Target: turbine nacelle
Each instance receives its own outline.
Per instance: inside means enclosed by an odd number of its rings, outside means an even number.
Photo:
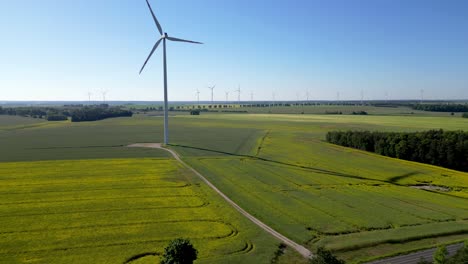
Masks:
[[[179,42],[184,42],[198,44],[204,44],[200,42],[199,42],[181,39],[179,38],[169,37],[167,33],[163,31],[163,30],[152,9],[150,4],[148,0],[146,0],[147,4],[152,16],[158,31],[161,35],[160,39],[156,42],[154,46],[142,67],[140,71],[140,75],[147,63],[160,44],[162,40],[167,40]]]
[[[168,103],[167,80],[167,73],[166,50],[166,39],[172,41],[193,43],[198,44],[203,44],[198,42],[181,39],[177,38],[169,37],[167,33],[163,31],[161,26],[154,13],[148,0],[146,2],[150,11],[158,31],[161,37],[157,40],[152,49],[149,55],[141,68],[140,75],[147,63],[162,41],[164,47],[163,52],[164,86],[164,143],[166,146],[169,142],[168,112]],[[199,91],[197,90],[197,91],[199,95]]]

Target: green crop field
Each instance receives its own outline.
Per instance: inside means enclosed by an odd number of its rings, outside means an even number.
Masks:
[[[190,239],[199,251],[201,261],[205,263],[221,262],[236,262],[267,263],[276,244],[270,237],[242,218],[232,209],[228,207],[209,189],[173,159],[113,159],[0,163],[0,227],[0,263],[124,263],[136,256],[145,256],[134,263],[155,263],[169,240],[182,236]]]
[[[281,232],[311,248],[321,245],[333,250],[346,259],[354,262],[432,245],[440,238],[449,238],[453,241],[462,240],[468,233],[468,174],[438,167],[388,158],[369,153],[332,145],[323,141],[324,135],[329,130],[363,129],[391,131],[414,131],[430,129],[468,129],[468,122],[442,117],[353,116],[236,115],[230,117],[210,115],[209,119],[229,119],[231,124],[244,121],[247,128],[255,120],[255,127],[264,129],[264,136],[258,139],[258,145],[248,155],[187,157],[187,161],[204,174],[217,186],[243,207]],[[423,184],[450,187],[448,192],[425,191],[410,187]],[[386,245],[385,250],[375,253],[368,249]]]
[[[206,114],[191,116],[175,113],[170,120],[172,148],[220,189],[250,213],[288,237],[312,249],[320,245],[326,246],[351,263],[464,239],[468,233],[468,174],[438,167],[394,159],[329,144],[323,141],[328,130],[418,131],[431,129],[468,130],[468,120],[439,114],[399,115],[395,113],[364,116],[343,115],[235,114]],[[96,122],[74,123],[67,122],[47,123],[22,118],[0,124],[0,179],[4,184],[0,194],[4,201],[0,208],[0,224],[9,228],[0,239],[2,255],[18,260],[45,263],[49,260],[80,262],[79,257],[124,261],[137,254],[160,251],[169,238],[191,233],[202,252],[202,262],[240,261],[236,256],[225,258],[222,252],[234,252],[242,245],[252,244],[254,249],[241,257],[256,262],[269,262],[278,242],[259,231],[210,191],[192,175],[176,165],[164,151],[124,147],[135,142],[162,142],[162,118],[153,116],[137,115],[131,118],[116,118]],[[108,218],[92,215],[61,215],[52,213],[70,210],[82,211],[107,208],[118,209],[157,206],[166,203],[176,207],[179,201],[201,205],[195,208],[180,209],[180,219],[219,221],[226,224],[218,229],[234,227],[238,234],[234,237],[210,239],[197,238],[197,230],[204,225],[177,225],[166,209],[157,208],[152,212],[142,211],[130,216],[128,223],[151,221],[160,217],[173,225],[174,232],[160,240],[153,238],[166,235],[155,223],[151,232],[141,226],[128,228],[145,232],[120,235],[114,232],[126,229],[106,226],[112,219],[123,225],[127,220],[110,213]],[[122,176],[152,173],[155,182],[141,182],[159,186],[187,182],[191,186],[169,190],[145,189],[139,191],[125,190],[92,191],[105,186],[132,186],[136,182],[122,181]],[[65,230],[67,226],[90,226],[90,220],[104,226],[102,240],[88,235],[80,236],[80,229]],[[153,195],[162,197],[140,198],[134,203],[127,197],[122,204],[105,204],[114,194],[123,197]],[[61,248],[71,244],[87,246],[104,245],[102,250],[87,248],[50,252],[49,248]],[[46,195],[25,196],[9,194],[28,192],[29,188],[52,190]],[[138,236],[142,242],[131,246],[104,246],[124,240],[136,241]],[[411,186],[420,185],[448,187],[447,191],[415,189]],[[177,195],[179,191],[189,196],[182,199],[163,198],[165,193]],[[19,215],[38,214],[43,212],[51,214],[43,217],[14,217]],[[73,201],[82,195],[73,191],[85,188],[84,201]],[[44,232],[46,228],[62,230],[58,233]],[[21,230],[35,230],[31,237]],[[28,241],[21,249],[17,241]],[[156,172],[152,166],[168,169]]]

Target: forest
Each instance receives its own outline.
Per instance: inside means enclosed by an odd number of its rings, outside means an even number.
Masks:
[[[60,121],[67,120],[70,116],[72,122],[95,121],[115,117],[130,117],[133,115],[132,111],[125,110],[119,107],[111,107],[106,104],[99,105],[86,106],[78,105],[66,105],[62,107],[14,107],[4,108],[0,107],[0,115],[13,115],[36,118],[43,118],[49,121]]]
[[[392,132],[349,131],[332,131],[327,133],[326,140],[330,143],[376,153],[382,155],[412,161],[435,165],[462,171],[468,171],[468,132],[464,131],[456,131],[430,130],[430,131],[410,133]]]
[[[412,108],[416,110],[428,111],[437,112],[464,112],[468,112],[468,104],[414,104],[416,105],[412,105]]]
[[[130,117],[134,114],[131,111],[125,110],[118,107],[102,107],[88,106],[86,107],[78,108],[71,111],[71,121],[73,122],[94,121],[101,120],[109,118],[118,117]]]

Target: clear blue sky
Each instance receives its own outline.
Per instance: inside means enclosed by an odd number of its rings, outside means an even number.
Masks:
[[[234,90],[241,84],[242,100],[248,100],[252,91],[256,100],[270,100],[274,91],[277,99],[294,100],[298,97],[305,98],[305,92],[309,89],[311,99],[335,99],[338,91],[341,99],[359,99],[363,89],[366,99],[383,99],[387,93],[390,99],[420,98],[420,89],[425,89],[425,99],[443,99],[468,98],[468,1],[460,0],[325,0],[321,1],[307,0],[151,0],[155,12],[165,31],[173,36],[204,42],[203,46],[180,43],[169,43],[168,56],[170,100],[195,100],[197,87],[201,92],[201,100],[210,100],[208,85],[217,84],[214,100],[224,100],[226,91],[231,91],[230,99],[235,99]],[[93,100],[101,100],[100,90],[108,90],[108,100],[162,100],[162,50],[157,51],[142,76],[137,75],[141,66],[157,38],[158,34],[144,0],[40,0],[11,1],[1,0],[0,5],[0,100],[86,100],[88,91],[93,93]]]

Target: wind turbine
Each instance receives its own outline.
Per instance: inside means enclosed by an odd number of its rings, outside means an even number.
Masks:
[[[229,91],[225,91],[226,98],[226,102],[230,101],[229,100]]]
[[[199,106],[199,100],[200,102],[199,98],[200,92],[198,88],[197,89],[197,93],[196,91],[197,95],[197,103]]]
[[[214,96],[214,88],[217,86],[216,85],[212,86],[210,88],[210,86],[207,88],[211,90],[211,102],[213,105],[214,98],[213,100]]]
[[[240,104],[240,96],[241,92],[240,85],[238,86],[238,90],[235,91],[238,92],[238,101]]]
[[[90,104],[91,102],[91,97],[92,93],[88,91],[88,100]]]
[[[155,44],[152,49],[149,55],[141,68],[140,75],[147,63],[161,42],[163,42],[163,58],[164,80],[164,143],[166,146],[169,142],[168,119],[168,103],[167,80],[167,68],[166,45],[166,40],[180,42],[184,42],[198,44],[203,44],[203,43],[187,40],[171,37],[169,37],[167,33],[163,32],[163,30],[154,13],[148,0],[146,2],[150,11],[159,33],[162,35]]]
[[[103,102],[105,105],[106,99],[106,95],[108,91],[107,90],[103,90],[101,91],[103,98]]]
[[[361,105],[364,105],[364,90],[361,89]]]
[[[251,92],[250,96],[251,94],[251,100],[253,103],[253,92]]]

